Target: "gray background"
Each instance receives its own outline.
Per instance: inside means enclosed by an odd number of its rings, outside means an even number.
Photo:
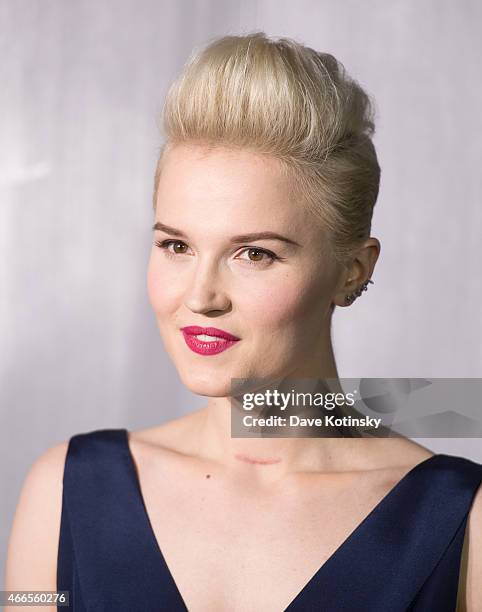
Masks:
[[[107,427],[144,428],[191,411],[205,402],[184,389],[163,348],[147,298],[145,280],[152,226],[151,195],[154,166],[160,144],[157,123],[163,96],[194,45],[216,36],[262,29],[269,35],[290,36],[321,51],[333,53],[376,100],[378,111],[376,144],[382,169],[382,181],[371,233],[382,242],[382,253],[368,291],[351,307],[335,311],[334,344],[340,377],[482,377],[482,351],[480,246],[482,223],[480,158],[482,91],[480,84],[482,49],[480,31],[482,4],[476,0],[265,1],[55,0],[2,0],[0,7],[0,192],[0,360],[1,476],[0,558],[3,562],[7,537],[22,482],[32,462],[46,449],[76,433]],[[422,440],[430,449],[482,460],[482,443],[479,439]]]

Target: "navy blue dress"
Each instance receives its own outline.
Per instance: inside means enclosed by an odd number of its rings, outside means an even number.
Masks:
[[[286,608],[287,612],[315,611],[320,612],[455,612],[462,546],[468,514],[475,494],[482,481],[482,465],[461,457],[439,454],[423,461],[410,470],[380,502],[321,567]],[[65,465],[57,576],[57,589],[70,591],[70,608],[77,612],[179,612],[187,609],[155,538],[145,507],[135,466],[129,447],[127,429],[105,429],[75,435],[70,439]]]

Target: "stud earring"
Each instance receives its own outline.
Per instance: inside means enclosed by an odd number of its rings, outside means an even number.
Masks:
[[[350,294],[345,297],[345,302],[347,305],[351,305],[356,299],[358,297],[364,292],[362,291],[366,291],[369,283],[374,284],[373,280],[369,279],[364,283],[360,286],[360,287]]]

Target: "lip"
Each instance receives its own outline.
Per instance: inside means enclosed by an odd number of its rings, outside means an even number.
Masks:
[[[204,334],[214,336],[227,340],[236,341],[241,339],[223,330],[213,327],[187,326],[180,329],[186,334],[191,335],[195,335]]]
[[[241,339],[223,330],[212,327],[186,326],[181,329],[185,341],[188,347],[194,352],[198,354],[207,355],[217,354],[226,350]],[[199,340],[196,336],[202,334],[216,336],[218,340],[212,341],[205,341]]]

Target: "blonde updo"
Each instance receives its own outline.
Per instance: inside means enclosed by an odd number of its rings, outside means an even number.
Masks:
[[[372,213],[379,191],[380,169],[371,138],[374,132],[373,109],[370,99],[361,87],[347,75],[342,64],[329,54],[318,52],[289,38],[269,38],[262,32],[256,32],[246,35],[217,38],[203,49],[193,51],[182,72],[169,89],[163,109],[161,127],[164,137],[155,177],[154,204],[155,210],[163,153],[169,148],[178,144],[201,144],[209,149],[219,146],[247,149],[276,158],[291,180],[293,198],[306,206],[321,223],[336,261],[345,265],[361,242],[370,236]]]

